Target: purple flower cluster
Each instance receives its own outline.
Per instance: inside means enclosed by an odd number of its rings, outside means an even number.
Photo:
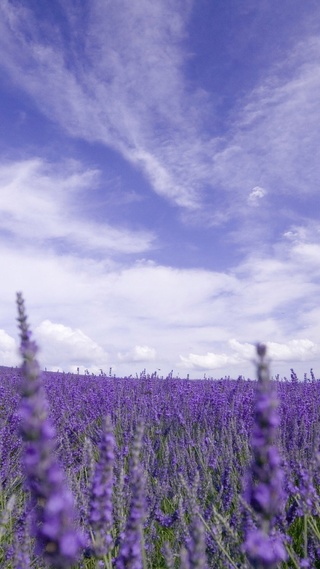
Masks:
[[[204,525],[199,517],[196,512],[195,512],[192,518],[190,530],[190,540],[188,544],[189,563],[190,569],[207,569],[206,544],[206,538]]]
[[[175,522],[178,518],[178,513],[177,509],[173,514],[165,514],[158,508],[156,508],[154,512],[154,519],[163,527],[168,528],[172,527]]]
[[[269,377],[269,367],[266,357],[266,346],[259,344],[257,350],[259,359],[258,366],[258,382],[256,394],[254,422],[252,441],[253,461],[251,467],[251,480],[246,492],[245,498],[256,514],[259,528],[251,527],[247,532],[244,549],[253,567],[260,569],[274,569],[278,563],[285,560],[287,556],[281,535],[275,535],[273,531],[276,516],[280,513],[280,509],[283,503],[283,474],[280,464],[280,457],[275,443],[279,417],[277,411],[278,402]]]
[[[24,441],[24,448],[22,461],[26,479],[26,488],[30,491],[33,510],[33,516],[32,533],[36,540],[35,554],[41,555],[47,564],[54,569],[65,569],[71,567],[78,559],[84,543],[82,534],[75,528],[73,496],[67,487],[63,472],[54,456],[56,451],[55,436],[55,431],[47,415],[47,405],[42,383],[39,365],[36,359],[37,346],[30,338],[31,334],[28,327],[22,295],[18,293],[17,298],[21,344],[20,350],[23,360],[22,369],[23,379],[21,391],[22,396],[21,405],[21,434]]]
[[[112,547],[112,539],[111,532],[113,523],[112,506],[113,470],[115,456],[114,453],[115,442],[112,430],[110,416],[107,416],[104,423],[104,427],[100,445],[100,457],[96,467],[92,486],[90,504],[89,522],[93,533],[93,544],[96,557],[102,557],[107,556]]]
[[[295,497],[293,508],[290,508],[287,515],[288,521],[292,522],[294,518],[309,515],[317,516],[318,512],[317,505],[318,507],[319,500],[316,489],[315,489],[311,474],[306,468],[300,467],[298,471],[298,480],[297,484],[289,483],[288,487],[291,495]],[[293,519],[289,519],[291,514]]]
[[[145,501],[144,488],[145,484],[143,470],[139,461],[139,457],[142,445],[143,425],[138,423],[131,456],[130,475],[131,500],[127,522],[120,546],[119,554],[116,563],[116,569],[143,569],[142,539],[143,535],[143,523],[145,515]]]
[[[80,569],[85,567],[126,568],[159,567],[191,569],[212,567],[273,569],[287,566],[316,567],[319,563],[319,530],[318,525],[320,477],[316,453],[320,438],[320,381],[281,380],[269,381],[265,346],[259,346],[258,382],[226,378],[218,380],[180,380],[169,377],[162,380],[149,376],[121,378],[65,373],[40,372],[36,358],[37,348],[30,338],[22,298],[18,297],[21,336],[22,372],[16,368],[0,370],[0,480],[3,486],[3,500],[0,506],[0,514],[11,495],[16,495],[16,505],[3,529],[4,553],[0,560],[17,569],[48,567]],[[88,537],[83,553],[83,561],[77,564],[83,541],[77,530],[72,497],[62,471],[66,472],[81,514],[80,521]],[[247,471],[246,502],[239,497],[239,487]],[[111,420],[103,425],[103,418],[110,415],[117,435],[117,449],[111,429]],[[282,469],[285,473],[285,496],[282,490],[283,478]],[[142,444],[142,426],[135,427],[140,421],[145,425]],[[278,390],[279,405],[272,386]],[[291,557],[286,564],[286,549]]]

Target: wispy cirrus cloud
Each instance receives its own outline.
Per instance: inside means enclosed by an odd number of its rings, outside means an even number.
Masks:
[[[130,253],[140,253],[150,249],[155,237],[149,232],[117,227],[108,223],[91,222],[86,215],[87,206],[82,205],[81,196],[83,192],[94,192],[99,183],[99,172],[94,170],[85,170],[74,162],[62,161],[58,164],[51,164],[39,158],[5,163],[0,164],[0,213],[1,225],[0,230],[5,238],[31,244],[35,247],[50,247],[63,250],[67,246],[80,254],[105,253],[112,255]]]
[[[293,191],[306,196],[315,194],[320,171],[318,121],[320,117],[320,106],[316,95],[320,86],[319,62],[320,58],[320,42],[318,37],[311,36],[293,46],[289,56],[278,61],[256,87],[240,101],[221,149],[214,157],[213,176],[228,189],[235,190],[246,198],[249,188],[262,185],[272,196],[288,196]]]
[[[208,174],[207,151],[199,139],[200,132],[196,124],[201,118],[198,107],[204,104],[203,95],[195,93],[187,95],[186,82],[182,71],[185,55],[181,46],[191,3],[165,1],[141,2],[124,0],[113,7],[97,0],[86,5],[86,25],[76,13],[69,12],[69,43],[64,42],[63,38],[48,21],[39,22],[29,8],[6,1],[0,6],[1,20],[0,29],[1,45],[8,55],[2,63],[14,81],[32,96],[43,113],[60,124],[70,135],[90,141],[99,141],[115,149],[144,172],[157,192],[185,207],[195,207],[201,180]],[[80,40],[78,26],[85,27]],[[81,63],[76,56],[76,49],[81,51]],[[66,6],[64,11],[72,10]]]
[[[317,127],[320,116],[320,109],[318,105],[320,44],[318,37],[310,33],[296,43],[293,36],[289,51],[281,54],[252,90],[235,99],[235,106],[224,119],[222,133],[207,127],[209,111],[214,114],[213,104],[205,90],[195,89],[185,73],[185,66],[190,56],[187,41],[188,25],[193,3],[167,0],[150,2],[122,0],[113,6],[97,0],[78,6],[64,5],[62,9],[68,28],[65,34],[45,15],[37,16],[25,5],[4,0],[0,7],[0,46],[5,56],[1,62],[13,80],[32,97],[43,113],[56,122],[71,136],[100,142],[117,151],[127,160],[143,172],[156,192],[190,212],[187,222],[206,219],[209,224],[225,224],[231,219],[239,218],[251,223],[250,232],[260,224],[266,225],[266,220],[257,217],[258,207],[248,209],[248,203],[262,206],[266,213],[274,210],[274,200],[284,199],[291,192],[313,196],[319,176],[319,141]],[[251,193],[257,186],[264,189],[264,198],[260,195]],[[287,216],[287,208],[283,207],[279,215]]]

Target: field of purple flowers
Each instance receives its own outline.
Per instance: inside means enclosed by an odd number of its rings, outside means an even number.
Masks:
[[[262,569],[320,567],[320,412],[320,382],[312,375],[299,382],[292,369],[290,380],[270,380],[266,347],[257,345],[257,380],[188,380],[143,376],[137,379],[41,372],[36,358],[37,348],[29,331],[22,296],[18,296],[22,368],[0,370],[0,566],[6,569],[46,568],[189,569],[225,568]]]

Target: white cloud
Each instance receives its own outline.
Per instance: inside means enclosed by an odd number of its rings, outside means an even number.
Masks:
[[[320,227],[319,223],[309,219],[307,219],[304,224],[297,225],[293,225],[286,231],[283,234],[284,239],[290,243],[289,251],[289,255],[292,262],[298,264],[301,270],[309,271],[312,270],[313,280],[320,275]]]
[[[43,113],[59,123],[71,136],[104,143],[118,151],[128,160],[144,171],[155,191],[186,207],[194,207],[197,202],[196,194],[210,175],[212,149],[207,141],[201,141],[202,136],[197,124],[201,119],[202,109],[207,105],[204,93],[190,93],[181,70],[186,56],[182,47],[191,2],[185,3],[157,0],[151,3],[134,0],[124,0],[112,7],[98,0],[92,0],[85,16],[86,28],[83,33],[81,64],[72,58],[71,52],[65,53],[63,41],[58,32],[46,22],[45,31],[28,8],[16,6],[6,1],[0,5],[0,46],[7,56],[1,61],[14,81],[34,98]],[[83,23],[66,4],[64,8],[69,17],[71,42],[79,41],[79,33]]]
[[[239,220],[239,228],[234,229],[234,241],[238,243],[242,238],[252,250],[252,243],[266,244],[273,237],[274,220],[284,224],[303,215],[303,208],[296,212],[289,196],[305,196],[305,200],[316,195],[320,173],[319,135],[317,126],[320,120],[320,106],[315,94],[320,88],[319,62],[320,58],[320,44],[319,37],[306,37],[303,42],[292,46],[290,57],[277,61],[251,92],[237,102],[238,116],[234,108],[233,120],[229,130],[219,142],[219,148],[213,155],[212,182],[224,190],[223,208],[227,215],[221,218],[221,211],[217,210],[215,199],[212,207],[208,212],[208,219],[212,218],[211,209],[215,209],[213,215],[218,224],[234,218]],[[254,187],[248,198],[247,190],[249,187]],[[267,194],[261,195],[260,189],[267,189]],[[248,205],[259,205],[263,207],[248,208]]]
[[[283,236],[287,239],[296,243],[306,243],[310,242],[319,241],[320,235],[320,224],[317,222],[309,218],[301,219],[300,225],[291,225],[289,229],[284,232]]]
[[[236,352],[237,356],[243,360],[250,360],[250,361],[255,357],[256,353],[256,344],[252,344],[247,342],[243,343],[240,342],[235,339],[230,339],[228,343],[229,343],[230,348],[235,352]]]
[[[301,263],[306,267],[312,267],[316,274],[319,274],[320,268],[320,243],[296,243],[292,249],[292,258]]]
[[[266,342],[267,350],[267,354],[272,361],[276,362],[280,361],[285,362],[298,362],[312,360],[320,355],[320,344],[317,344],[308,339],[295,338],[287,342],[281,343],[270,341]],[[236,356],[240,359],[252,361],[256,354],[256,344],[242,343],[234,339],[229,341],[230,347],[236,352]]]
[[[141,370],[140,362],[152,365],[155,360],[164,375],[176,366],[186,370],[189,365],[195,377],[200,369],[219,370],[219,374],[254,375],[254,344],[259,341],[268,343],[274,373],[287,373],[291,362],[297,362],[302,373],[310,360],[320,363],[318,340],[320,336],[318,300],[319,296],[318,259],[314,254],[307,256],[308,264],[297,262],[296,250],[297,242],[284,239],[270,256],[251,256],[228,273],[205,270],[176,269],[144,260],[132,265],[114,265],[97,260],[58,255],[53,250],[46,252],[30,246],[17,249],[2,242],[0,246],[1,265],[5,268],[6,277],[1,286],[0,300],[1,328],[12,337],[16,336],[14,293],[20,289],[24,294],[31,327],[35,332],[35,339],[42,350],[39,357],[42,366],[56,366],[67,371],[82,365],[91,370],[117,368],[120,375],[129,375]],[[305,240],[303,245],[313,245],[311,241]]]
[[[236,371],[236,368],[244,364],[253,364],[256,352],[256,346],[247,342],[242,343],[233,338],[227,342],[232,351],[229,353],[223,353],[209,352],[204,355],[191,353],[186,357],[180,355],[180,359],[184,367],[196,370],[212,371],[217,370],[226,370],[230,368]]]
[[[220,295],[231,293],[237,289],[238,285],[237,280],[227,274],[202,270],[177,269],[159,265],[140,264],[142,265],[133,266],[114,275],[114,279],[109,294],[116,294],[118,298],[122,298],[123,305],[127,308],[129,314],[135,318],[151,319],[155,318],[160,322],[176,325],[187,325],[190,320],[196,320],[199,316],[201,323],[210,322],[211,318],[207,311],[207,304],[218,302]]]
[[[266,190],[265,190],[259,186],[255,186],[251,191],[248,197],[248,204],[251,205],[255,206],[259,205],[259,200],[261,200],[266,194]]]
[[[317,279],[311,279],[305,274],[304,270],[298,270],[296,264],[292,260],[288,259],[288,250],[285,255],[277,257],[273,257],[253,255],[249,258],[233,271],[241,280],[243,287],[239,292],[239,308],[245,309],[247,316],[258,317],[270,315],[281,308],[284,312],[288,306],[293,303],[299,303],[301,307],[307,296],[317,294],[319,286]]]
[[[100,253],[114,254],[143,252],[149,249],[153,240],[152,234],[148,232],[134,231],[104,223],[94,223],[86,219],[85,208],[81,204],[81,192],[93,191],[98,181],[99,172],[81,169],[77,163],[68,161],[57,164],[50,164],[38,158],[22,161],[0,164],[0,211],[1,229],[24,243],[41,245],[47,247],[61,247],[61,243],[70,248],[75,248],[83,254]]]
[[[289,230],[285,231],[283,235],[285,238],[291,241],[297,242],[304,241],[307,237],[307,228],[304,226],[291,226]]]
[[[308,339],[295,339],[283,344],[273,342],[269,342],[268,345],[270,356],[274,361],[284,361],[288,362],[305,361],[313,361],[319,357],[320,351],[320,344],[317,344]]]
[[[62,369],[68,365],[68,368],[81,365],[88,366],[106,365],[108,361],[108,354],[94,341],[79,329],[73,329],[62,324],[54,323],[49,320],[45,320],[34,330],[34,335],[38,344],[41,346],[41,352],[42,366],[48,367],[52,367],[56,366]]]
[[[103,143],[121,153],[123,157],[145,173],[155,191],[191,212],[193,221],[206,218],[209,224],[222,224],[233,218],[250,218],[249,240],[261,224],[257,209],[265,212],[264,228],[270,221],[269,213],[274,210],[274,199],[293,193],[311,195],[317,191],[320,165],[317,123],[320,118],[320,109],[316,95],[320,87],[319,61],[320,55],[320,38],[308,35],[298,44],[292,44],[282,60],[278,59],[251,92],[238,99],[232,113],[233,121],[226,126],[229,130],[216,138],[208,133],[207,117],[215,113],[204,91],[193,91],[184,70],[188,56],[185,40],[192,2],[122,0],[111,7],[100,0],[92,0],[88,6],[75,10],[71,4],[63,4],[64,14],[68,22],[69,50],[58,29],[35,19],[31,9],[4,0],[0,5],[0,46],[3,53],[2,64],[14,82],[27,92],[50,119],[56,121],[69,135]],[[80,40],[81,60],[74,58]],[[262,200],[261,191],[268,188],[268,199]],[[264,208],[247,208],[263,203]]]
[[[180,356],[182,362],[184,367],[189,369],[204,370],[214,370],[218,369],[225,368],[230,365],[238,364],[240,362],[232,355],[228,355],[224,353],[220,354],[212,353],[209,352],[205,355],[189,354],[188,357]]]
[[[234,339],[229,340],[229,345],[234,352],[229,354],[223,353],[213,353],[209,352],[205,355],[195,354],[191,353],[186,357],[180,355],[180,359],[183,367],[194,370],[201,370],[210,371],[219,370],[223,371],[231,367],[235,373],[243,364],[254,363],[256,361],[256,345],[247,343],[243,344]],[[320,351],[320,344],[316,344],[308,339],[295,339],[286,343],[266,342],[267,350],[267,354],[271,361],[271,365],[273,368],[276,362],[286,362],[293,364],[297,362],[307,362],[311,363],[319,359]]]
[[[137,345],[131,350],[125,353],[118,352],[118,359],[121,363],[122,361],[126,362],[151,362],[155,360],[156,356],[156,350],[146,345],[142,346]]]
[[[103,143],[121,153],[123,157],[145,173],[155,191],[192,212],[194,220],[207,215],[208,223],[221,224],[234,217],[257,215],[257,207],[248,212],[248,205],[263,204],[267,214],[273,206],[273,198],[293,192],[311,195],[318,187],[320,161],[317,124],[320,118],[320,110],[316,94],[320,87],[319,64],[320,38],[308,36],[297,45],[293,44],[283,60],[278,60],[252,91],[238,100],[228,132],[218,138],[210,137],[207,127],[209,97],[202,91],[193,91],[184,73],[184,65],[189,55],[184,44],[192,2],[122,0],[111,7],[100,0],[92,0],[89,7],[76,10],[69,4],[64,5],[64,16],[68,18],[69,51],[58,31],[47,22],[42,25],[27,7],[3,1],[0,6],[0,46],[3,54],[2,64],[14,81],[34,99],[43,113],[55,121],[72,136]],[[73,57],[81,37],[81,62]],[[268,188],[268,200],[260,200],[267,195],[263,188]],[[261,224],[260,217],[251,223]],[[253,188],[248,197],[247,190]]]
[[[18,347],[14,339],[8,334],[7,334],[5,330],[0,329],[0,365],[9,366],[14,366],[19,365]]]

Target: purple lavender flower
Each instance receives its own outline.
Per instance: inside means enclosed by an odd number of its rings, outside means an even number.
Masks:
[[[112,546],[112,542],[111,531],[113,523],[112,506],[113,473],[114,457],[114,450],[115,442],[112,430],[110,416],[107,416],[104,423],[104,428],[100,446],[100,458],[95,471],[91,492],[89,522],[93,532],[94,542],[94,550],[97,557],[107,556]]]
[[[138,423],[136,434],[134,440],[131,458],[130,473],[130,478],[129,480],[131,492],[131,500],[128,518],[125,530],[121,540],[120,549],[116,564],[116,569],[143,569],[142,539],[143,531],[143,523],[145,515],[144,482],[144,478],[143,471],[139,463],[139,457],[142,444],[143,429],[143,425]]]
[[[167,569],[174,569],[175,562],[174,564],[174,558],[172,550],[168,542],[165,542],[163,548],[162,547],[162,552],[164,557],[165,563]]]
[[[12,561],[14,569],[30,569],[31,565],[29,529],[30,523],[30,511],[29,513],[30,501],[16,521],[13,545],[13,556]]]
[[[154,512],[154,517],[157,522],[163,527],[168,528],[172,527],[176,520],[178,519],[179,515],[177,510],[171,514],[165,514],[158,508],[156,508]]]
[[[30,491],[33,510],[33,521],[31,532],[36,540],[35,554],[42,555],[48,565],[55,569],[65,569],[70,567],[77,561],[81,549],[84,545],[83,536],[75,529],[73,497],[66,485],[63,473],[54,456],[56,450],[55,437],[55,431],[47,416],[47,405],[42,383],[39,365],[35,357],[38,349],[35,343],[31,341],[22,295],[18,292],[17,297],[21,343],[20,352],[23,358],[22,371],[23,376],[21,409],[21,432],[24,442],[23,465],[26,476],[26,487]]]
[[[207,565],[206,546],[206,538],[204,525],[198,515],[195,513],[193,516],[190,529],[190,538],[188,545],[189,561],[190,569],[205,569],[209,566]]]
[[[257,569],[264,569],[276,567],[278,566],[279,562],[287,560],[287,556],[282,539],[278,536],[270,536],[260,529],[252,529],[247,535],[245,546],[246,551],[252,565]]]
[[[222,502],[224,510],[227,511],[229,510],[232,503],[234,492],[232,481],[232,465],[227,463],[224,467],[224,471],[222,477]]]
[[[187,550],[184,546],[181,548],[180,555],[180,569],[191,569],[189,555]]]
[[[282,488],[283,480],[283,473],[280,467],[280,458],[275,442],[279,419],[277,411],[278,402],[272,387],[269,375],[269,367],[266,358],[266,346],[259,344],[256,349],[259,357],[258,368],[258,382],[256,394],[254,425],[252,440],[253,460],[251,468],[251,480],[246,492],[245,498],[257,515],[259,528],[248,528],[245,542],[244,549],[253,567],[261,569],[273,569],[280,561],[284,561],[288,557],[281,537],[274,534],[275,518],[280,512],[284,497]]]
[[[294,507],[290,510],[295,512],[295,517],[301,517],[305,515],[317,516],[318,495],[313,483],[312,474],[305,468],[300,465],[297,478],[298,480],[297,485],[290,483],[288,485],[290,491],[295,500]],[[289,514],[286,519],[290,519]]]

